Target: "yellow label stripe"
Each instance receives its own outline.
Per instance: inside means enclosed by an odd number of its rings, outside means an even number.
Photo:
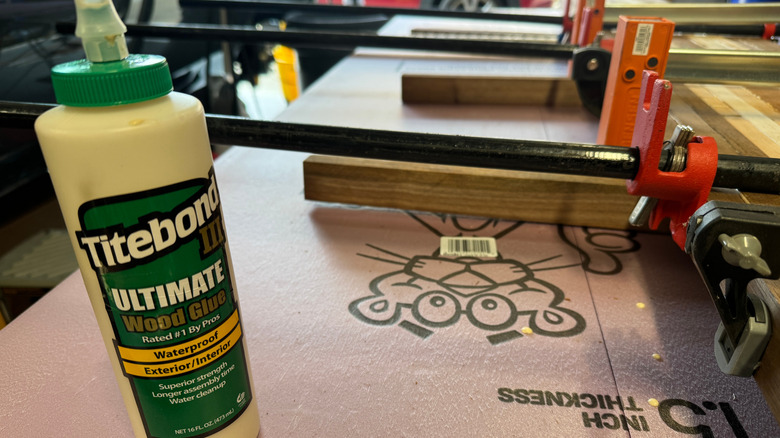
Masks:
[[[162,364],[146,364],[123,361],[123,365],[125,374],[139,377],[156,378],[170,377],[190,372],[208,365],[216,361],[228,352],[240,341],[242,333],[240,325],[237,325],[232,332],[218,344],[203,353],[174,362]]]
[[[125,361],[129,361],[145,363],[151,363],[175,361],[205,351],[224,339],[238,323],[238,312],[236,309],[230,317],[217,327],[203,335],[190,341],[166,347],[150,349],[141,349],[119,346],[118,348],[121,359]]]

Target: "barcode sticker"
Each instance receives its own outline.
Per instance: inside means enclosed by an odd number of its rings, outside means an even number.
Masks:
[[[637,26],[637,31],[633,46],[632,55],[646,56],[648,53],[652,36],[654,24],[648,23],[639,23]]]
[[[496,242],[495,238],[489,237],[456,237],[442,236],[440,243],[440,254],[443,256],[454,256],[495,257],[498,255]]]

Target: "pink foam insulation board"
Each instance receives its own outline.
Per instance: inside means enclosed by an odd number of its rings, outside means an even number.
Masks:
[[[753,379],[730,377],[719,372],[713,353],[713,338],[718,322],[716,311],[690,260],[665,236],[311,203],[302,199],[302,154],[232,148],[216,165],[261,420],[261,437],[628,437],[776,437],[780,430]],[[73,275],[0,333],[0,437],[125,437],[133,435],[80,276]],[[442,236],[457,238],[442,246]]]

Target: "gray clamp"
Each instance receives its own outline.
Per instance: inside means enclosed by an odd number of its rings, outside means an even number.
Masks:
[[[706,285],[721,318],[721,323],[715,335],[715,354],[720,369],[727,374],[749,377],[758,367],[771,335],[771,318],[765,304],[758,298],[747,293],[748,284],[756,278],[780,279],[780,208],[773,207],[710,201],[698,209],[691,218],[688,226],[686,248]]]

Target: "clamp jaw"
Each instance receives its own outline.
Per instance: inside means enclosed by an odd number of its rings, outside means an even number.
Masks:
[[[580,47],[574,51],[570,67],[570,78],[575,81],[580,99],[584,107],[592,114],[600,116],[606,91],[606,86],[610,68],[611,50],[602,47],[602,34],[605,0],[577,0],[576,10],[573,22],[564,22],[564,35],[569,34],[571,43]],[[572,0],[568,0],[565,10],[569,10],[568,5]]]
[[[771,319],[766,305],[758,298],[747,293],[748,284],[756,278],[776,279],[780,277],[780,208],[711,201],[697,210],[689,222],[685,250],[692,258],[714,302],[722,321],[715,335],[715,354],[719,367],[724,373],[746,377],[750,377],[758,366],[771,336]]]
[[[646,197],[641,200],[632,216],[645,216],[644,212],[636,210],[649,209],[649,225],[651,229],[657,229],[663,220],[669,218],[672,238],[682,250],[685,246],[687,225],[689,219],[698,208],[705,203],[711,190],[717,169],[718,152],[716,141],[712,137],[690,136],[684,142],[674,141],[670,150],[665,144],[664,137],[672,94],[672,85],[669,81],[658,79],[658,73],[646,70],[643,74],[643,78],[633,136],[631,145],[639,149],[641,166],[634,179],[627,181],[627,189],[629,194]],[[656,200],[648,205],[647,198]],[[635,226],[644,224],[632,221]]]
[[[610,65],[611,57],[611,52],[601,47],[600,47],[598,38],[594,44],[576,49],[573,55],[570,75],[575,82],[579,97],[584,107],[592,114],[600,116],[606,91],[606,87]]]
[[[715,355],[720,368],[725,374],[750,377],[759,365],[771,334],[771,319],[765,303],[747,292],[748,283],[759,278],[780,279],[780,208],[774,207],[707,201],[717,170],[717,145],[712,137],[695,137],[689,127],[678,126],[671,141],[665,142],[663,138],[670,105],[672,88],[668,81],[660,80],[655,72],[645,70],[631,146],[639,148],[641,166],[635,178],[627,182],[628,193],[642,196],[629,221],[634,225],[642,225],[647,218],[651,229],[657,229],[663,219],[668,218],[673,240],[690,255],[710,294],[722,320],[715,337]]]

